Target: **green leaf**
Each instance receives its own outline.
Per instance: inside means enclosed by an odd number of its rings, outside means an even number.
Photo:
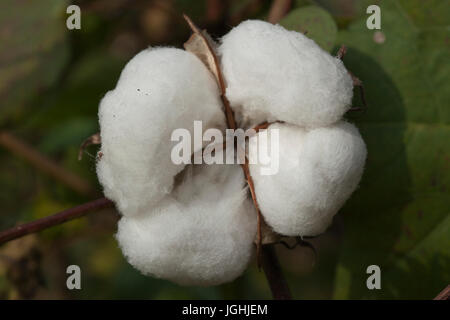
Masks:
[[[67,29],[65,23],[65,15],[66,1],[56,0],[24,1],[4,0],[0,2],[0,99],[2,103],[0,110],[0,119],[4,120],[7,115],[22,113],[23,108],[30,99],[52,84],[57,78],[68,58],[68,48],[66,39]]]
[[[312,39],[326,51],[330,51],[334,47],[337,31],[337,26],[330,14],[326,11],[316,6],[308,6],[296,9],[292,11],[280,21],[280,25],[288,29],[303,33],[306,32],[306,36]]]
[[[449,36],[449,29],[444,23],[450,17],[449,6],[438,6],[436,1],[379,1],[382,17],[381,30],[367,30],[365,16],[338,34],[338,40],[349,47],[344,63],[365,85],[369,106],[367,112],[359,117],[357,122],[368,148],[368,160],[360,188],[342,210],[345,222],[345,231],[340,259],[337,269],[335,285],[335,298],[432,298],[450,282],[450,237],[449,228],[450,198],[450,109],[447,104],[450,100]],[[366,267],[373,264],[380,265],[382,290],[368,290],[366,286]]]

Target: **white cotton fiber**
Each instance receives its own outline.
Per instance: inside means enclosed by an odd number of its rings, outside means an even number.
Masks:
[[[254,125],[266,121],[278,120],[305,127],[325,126],[338,121],[349,108],[351,103],[353,86],[351,78],[342,62],[322,49],[312,40],[297,32],[287,30],[280,26],[257,20],[249,20],[240,24],[223,37],[219,50],[223,72],[227,87],[226,94],[233,108],[241,119],[241,125]]]
[[[269,127],[268,132],[269,138],[273,129],[279,129],[279,172],[273,175],[260,175],[261,166],[257,164],[250,165],[250,171],[254,181],[256,194],[259,205],[266,222],[278,233],[289,236],[314,236],[324,232],[331,223],[333,217],[356,188],[361,178],[366,157],[366,147],[357,129],[352,124],[342,121],[333,126],[308,130],[285,124],[274,124]],[[258,136],[250,138],[250,153],[256,152],[254,147]]]
[[[189,165],[186,170],[184,181],[174,189],[172,194],[166,197],[152,210],[133,217],[125,216],[120,220],[116,237],[124,254],[132,265],[145,274],[170,280],[182,285],[196,285],[203,286],[219,284],[233,280],[243,273],[253,253],[253,242],[256,232],[256,213],[248,196],[242,169],[236,165]]]
[[[172,190],[174,176],[184,168],[184,164],[176,165],[171,161],[171,149],[177,142],[171,142],[171,135],[174,129],[183,128],[188,129],[193,137],[194,120],[201,120],[205,130],[211,127],[224,129],[225,123],[219,92],[214,77],[196,56],[183,50],[171,48],[156,48],[145,50],[136,55],[124,68],[115,89],[107,93],[100,103],[99,116],[102,144],[100,151],[102,155],[97,165],[97,174],[107,197],[115,202],[122,214],[131,216],[141,212],[147,212]]]

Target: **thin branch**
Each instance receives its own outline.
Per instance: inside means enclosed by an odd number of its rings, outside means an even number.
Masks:
[[[278,23],[287,13],[289,10],[291,6],[292,1],[290,0],[274,0],[270,9],[267,21],[274,24]]]
[[[364,87],[362,81],[352,73],[353,72],[348,71],[351,77],[353,82],[353,86],[358,87],[360,92],[360,97],[363,104],[363,108],[361,107],[353,107],[348,111],[364,111],[367,109],[367,105],[365,95]],[[342,61],[347,52],[347,48],[345,45],[341,45],[341,46],[338,51],[336,57]]]
[[[450,285],[448,285],[445,289],[440,292],[433,300],[450,300]]]
[[[358,87],[360,92],[360,97],[363,105],[362,109],[361,107],[354,107],[354,111],[359,111],[358,109],[365,111],[367,110],[367,104],[365,96],[365,92],[364,88],[363,83],[359,78],[355,76],[352,72],[348,71],[352,79],[354,88],[355,87]]]
[[[363,103],[364,108],[367,108],[367,103],[366,101],[364,87],[362,81],[358,78],[352,74],[352,79],[354,83],[354,87],[355,86],[359,87],[360,91],[360,95],[362,103]]]
[[[286,281],[283,275],[277,258],[275,252],[273,245],[264,245],[262,251],[263,251],[262,258],[262,267],[266,276],[268,280],[271,291],[274,299],[277,300],[288,300],[292,299],[290,291]]]
[[[31,222],[20,225],[4,231],[0,232],[0,245],[4,243],[21,237],[29,234],[38,232],[51,227],[83,216],[90,212],[97,211],[106,208],[113,207],[114,205],[111,201],[105,198],[101,198],[73,208],[68,209],[50,216],[45,217]]]
[[[20,139],[12,134],[4,131],[0,133],[0,145],[1,145],[13,153],[23,158],[28,162],[39,170],[51,176],[82,195],[90,195],[95,194],[95,191],[89,183],[83,179],[60,166]]]
[[[270,125],[277,123],[284,123],[284,121],[275,121],[273,122],[264,122],[252,128],[256,133],[260,131],[261,130],[267,129]]]

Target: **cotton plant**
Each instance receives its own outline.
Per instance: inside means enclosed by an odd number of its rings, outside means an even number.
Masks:
[[[97,173],[106,197],[113,200],[121,214],[116,238],[128,262],[145,274],[170,280],[182,285],[216,285],[234,280],[242,274],[265,238],[263,232],[290,237],[316,236],[324,232],[331,223],[334,216],[357,187],[362,175],[366,156],[366,147],[356,127],[342,119],[351,106],[354,80],[340,59],[332,56],[303,34],[258,20],[248,20],[235,27],[217,43],[188,20],[194,33],[185,46],[186,50],[171,48],[149,48],[137,54],[125,67],[114,90],[107,93],[100,103],[99,114],[101,145],[97,158]],[[272,135],[273,130],[279,131],[279,171],[271,175],[261,175],[260,164],[246,162],[242,165],[210,165],[174,164],[169,156],[174,145],[170,135],[176,128],[184,128],[192,132],[194,122],[200,120],[206,128],[250,128],[264,124],[264,128],[248,139],[248,146],[254,145],[262,134]]]

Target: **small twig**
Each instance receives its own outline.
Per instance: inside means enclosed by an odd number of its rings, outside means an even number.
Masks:
[[[27,223],[20,225],[4,231],[0,232],[0,244],[10,241],[29,234],[38,232],[51,227],[83,216],[90,212],[114,206],[114,204],[109,200],[105,198],[101,198],[64,211]]]
[[[277,123],[284,123],[284,121],[275,121],[273,122],[264,122],[252,128],[257,134],[260,130],[268,129],[267,128],[271,125]]]
[[[95,191],[89,183],[83,179],[60,166],[23,141],[8,132],[0,132],[0,145],[1,145],[13,153],[23,158],[39,170],[46,173],[82,195],[90,195],[95,194]]]
[[[275,24],[279,22],[287,13],[289,10],[291,6],[291,0],[274,0],[271,7],[267,20],[269,22]]]
[[[271,291],[274,299],[279,300],[288,300],[292,299],[290,291],[286,281],[283,275],[277,258],[274,250],[273,245],[264,245],[262,248],[262,267],[268,280]]]
[[[367,109],[367,105],[365,95],[364,87],[362,81],[352,73],[353,72],[348,71],[352,79],[354,87],[358,87],[360,92],[360,97],[363,104],[363,107],[353,107],[348,111],[364,111]],[[341,45],[341,46],[338,51],[336,57],[342,61],[344,57],[347,52],[347,49],[345,45]]]
[[[79,161],[82,160],[83,153],[88,146],[92,145],[96,145],[101,144],[101,138],[100,133],[97,133],[92,135],[83,141],[79,149],[78,158]]]
[[[359,78],[355,76],[352,72],[348,71],[351,76],[353,83],[354,86],[359,88],[361,101],[363,105],[363,107],[356,107],[352,108],[354,112],[355,110],[358,111],[360,111],[357,109],[362,109],[364,112],[367,108],[367,104],[365,96],[365,92],[364,88],[363,83]]]
[[[264,122],[252,128],[257,134],[260,130],[268,129],[267,128],[273,123],[266,122]]]
[[[345,45],[341,45],[341,46],[338,51],[336,57],[341,60],[343,60],[344,57],[347,51],[347,49]]]
[[[365,92],[364,87],[362,83],[359,79],[355,77],[358,80],[359,84],[355,84],[359,89],[360,93],[360,97],[363,104],[365,110],[367,108],[367,104],[365,96]]]
[[[440,292],[433,300],[450,300],[450,285],[448,285],[445,289]]]

